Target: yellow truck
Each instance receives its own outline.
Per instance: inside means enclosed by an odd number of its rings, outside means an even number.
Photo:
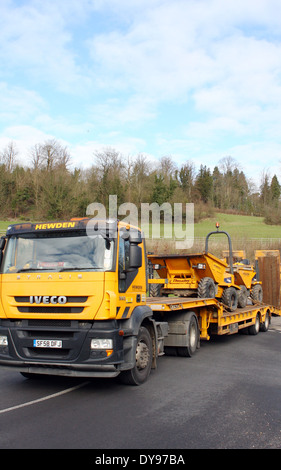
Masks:
[[[192,356],[200,344],[200,340],[208,340],[212,335],[232,334],[243,330],[252,335],[268,329],[272,314],[279,314],[279,310],[263,304],[248,306],[230,313],[216,298],[147,297],[149,280],[145,241],[139,229],[115,220],[96,221],[92,219],[83,218],[49,223],[27,223],[10,225],[0,241],[1,270],[0,275],[0,366],[20,371],[26,378],[41,374],[92,377],[119,377],[125,384],[140,385],[146,381],[152,368],[156,368],[158,356],[171,353],[181,356]]]

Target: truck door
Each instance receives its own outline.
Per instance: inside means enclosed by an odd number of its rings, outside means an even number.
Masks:
[[[141,266],[135,267],[131,266],[131,242],[129,237],[127,237],[125,232],[120,231],[118,251],[118,286],[120,307],[116,318],[129,318],[134,308],[138,305],[145,301],[146,287],[145,266],[143,266],[144,262],[141,262]],[[142,243],[140,248],[142,250],[143,246]],[[142,261],[143,259],[143,252],[142,254]]]

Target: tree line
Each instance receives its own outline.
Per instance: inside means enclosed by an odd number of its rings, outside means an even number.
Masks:
[[[139,209],[142,202],[150,203],[155,202],[160,205],[165,202],[195,203],[195,221],[213,215],[214,211],[230,212],[248,215],[264,216],[267,223],[281,224],[281,206],[280,201],[281,187],[276,174],[271,178],[267,172],[263,172],[259,189],[255,187],[232,157],[224,157],[213,170],[202,164],[198,171],[192,161],[188,160],[178,166],[171,156],[163,156],[157,164],[152,163],[145,155],[139,154],[134,157],[124,155],[112,148],[106,148],[93,154],[93,163],[86,169],[73,168],[69,149],[53,139],[35,145],[24,158],[25,164],[19,163],[19,155],[15,144],[11,141],[0,153],[0,219],[10,218],[26,220],[48,220],[84,216],[88,205],[93,202],[99,202],[107,207],[109,195],[117,195],[119,204],[132,201]]]

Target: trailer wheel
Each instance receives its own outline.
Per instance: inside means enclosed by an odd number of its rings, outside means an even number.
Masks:
[[[238,307],[242,308],[246,307],[247,303],[248,294],[248,290],[247,290],[246,286],[241,286],[241,288],[239,292],[238,293]]]
[[[198,285],[198,296],[201,298],[215,298],[216,291],[215,284],[213,279],[209,277],[205,277],[201,279]]]
[[[263,294],[262,287],[260,284],[255,284],[257,285],[254,285],[251,291],[251,297],[253,301],[258,302],[262,302],[263,298]]]
[[[120,373],[119,377],[122,382],[129,385],[140,385],[146,381],[151,371],[153,351],[152,344],[152,340],[147,328],[141,326],[140,328],[137,340],[136,353],[136,360],[135,365],[132,369],[123,371]]]
[[[248,331],[249,335],[257,335],[259,333],[260,329],[260,317],[258,313],[256,316],[255,323],[252,325],[248,327]]]
[[[229,306],[230,311],[232,311],[236,310],[238,303],[238,295],[236,289],[233,287],[228,287],[224,289],[221,300],[228,308]]]
[[[260,331],[263,332],[267,332],[269,328],[270,322],[270,317],[268,311],[266,314],[264,323],[261,323],[260,327]]]
[[[184,347],[178,347],[177,350],[179,356],[186,357],[192,357],[192,356],[196,351],[198,343],[199,333],[197,319],[193,316],[192,316],[189,323],[188,332],[188,345]]]

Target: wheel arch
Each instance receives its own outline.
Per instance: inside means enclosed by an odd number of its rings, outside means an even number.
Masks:
[[[125,370],[133,368],[135,363],[135,352],[137,344],[137,339],[139,331],[142,326],[147,329],[151,337],[152,341],[153,353],[153,357],[152,368],[156,368],[157,350],[157,335],[156,330],[155,323],[152,317],[153,313],[149,306],[136,306],[133,310],[131,315],[129,319],[124,320],[122,323],[122,328],[127,332],[123,338],[124,363],[120,365],[120,370]]]

